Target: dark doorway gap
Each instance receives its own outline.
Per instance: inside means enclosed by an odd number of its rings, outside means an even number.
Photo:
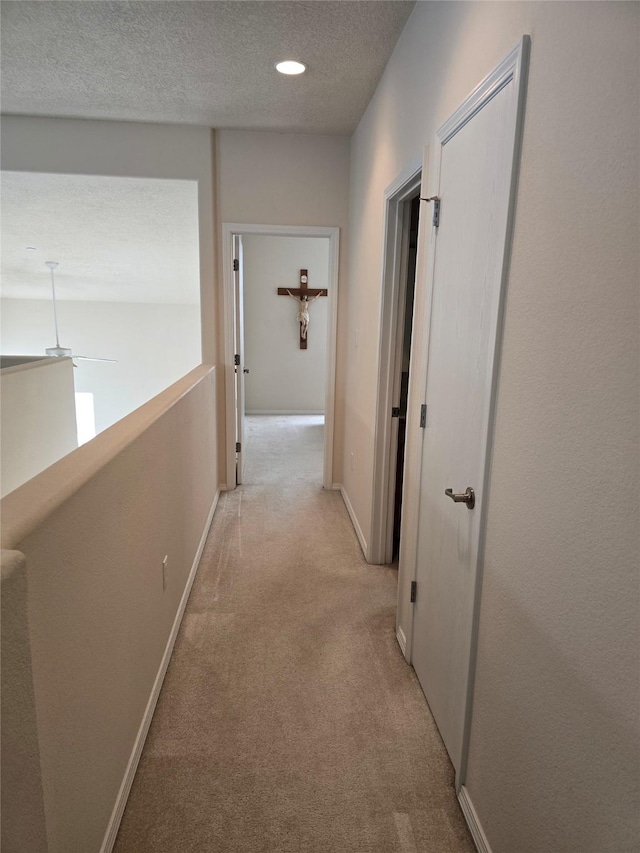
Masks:
[[[402,508],[402,495],[406,433],[406,422],[411,349],[412,327],[414,300],[418,234],[420,207],[420,200],[418,196],[408,202],[410,221],[409,244],[407,256],[406,285],[402,354],[401,379],[396,467],[396,476],[394,510],[393,545],[393,561],[397,560],[399,554]]]

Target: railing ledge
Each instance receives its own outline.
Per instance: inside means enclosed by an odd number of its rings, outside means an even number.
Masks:
[[[214,370],[216,366],[202,364],[137,409],[99,434],[89,442],[79,447],[4,497],[0,503],[2,549],[13,549],[31,532],[94,476]]]

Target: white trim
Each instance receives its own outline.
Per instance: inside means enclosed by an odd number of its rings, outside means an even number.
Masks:
[[[110,853],[114,845],[129,794],[159,696],[186,606],[197,571],[221,491],[217,490],[215,494],[181,599],[153,687],[135,740],[133,748],[115,803],[99,853]]]
[[[236,428],[235,439],[240,446],[240,450],[235,450],[235,483],[240,486],[244,481],[244,468],[246,460],[246,451],[244,434],[246,397],[245,393],[244,316],[244,258],[243,239],[241,235],[234,235],[232,239],[233,245],[233,258],[238,260],[238,270],[233,269],[234,327],[234,351],[239,358],[240,367],[236,366],[234,357],[234,398],[235,424]]]
[[[472,802],[467,788],[462,786],[458,794],[458,798],[460,806],[468,826],[474,842],[479,853],[492,853],[491,848],[484,832],[482,826]]]
[[[513,81],[516,91],[516,106],[512,129],[513,139],[509,195],[503,252],[499,301],[495,332],[489,408],[486,426],[486,453],[481,495],[479,536],[470,650],[467,677],[465,717],[462,745],[460,769],[456,779],[456,789],[460,792],[466,780],[469,750],[478,643],[481,595],[483,580],[486,536],[490,490],[492,458],[503,333],[506,290],[509,276],[524,121],[531,40],[529,35],[524,35],[518,45],[494,71],[490,73],[455,114],[459,116],[460,126],[465,123],[509,82]],[[456,133],[455,129],[450,127],[451,134]]]
[[[349,498],[343,485],[339,485],[339,489],[348,512],[360,545],[366,560],[367,553],[367,543],[354,510]]]
[[[263,415],[277,415],[290,416],[307,415],[320,416],[324,415],[324,410],[271,410],[253,409],[251,410],[245,410],[245,415],[254,415],[258,416]]]
[[[505,57],[503,61],[486,76],[458,108],[437,131],[437,136],[442,146],[446,144],[461,128],[500,91],[513,80],[521,96],[522,90],[520,85],[522,81],[523,59],[528,57],[530,42],[530,37],[525,35],[514,49]]]
[[[235,489],[236,479],[236,459],[235,455],[236,425],[235,398],[234,329],[235,328],[233,258],[233,232],[226,232],[223,224],[222,258],[223,270],[223,294],[224,354],[223,373],[225,392],[225,460],[226,484],[227,490]]]
[[[416,158],[386,187],[384,195],[385,202],[397,196],[406,195],[408,185],[413,182],[422,170],[423,158]]]
[[[324,461],[323,482],[324,488],[329,488],[333,480],[333,451],[335,423],[335,393],[337,346],[338,298],[339,274],[339,228],[330,228],[329,281],[331,289],[328,296],[327,351],[324,444]]]
[[[419,473],[422,467],[423,443],[423,431],[419,426],[420,408],[425,399],[428,341],[431,312],[431,291],[432,271],[435,248],[435,230],[431,225],[431,216],[421,211],[416,264],[416,278],[412,332],[411,361],[407,407],[407,422],[405,452],[405,473],[403,488],[397,603],[397,627],[402,629],[406,639],[405,660],[410,664],[412,651],[414,606],[410,602],[411,581],[416,580],[418,531],[420,507],[420,490]],[[423,153],[421,197],[433,195],[427,189],[430,174],[429,165],[429,148],[425,147]]]
[[[222,223],[224,359],[225,404],[226,412],[226,484],[235,483],[235,439],[234,354],[233,350],[234,330],[233,265],[233,235],[257,234],[269,236],[320,237],[329,239],[329,268],[326,381],[325,388],[325,413],[323,484],[325,489],[332,489],[333,471],[333,458],[337,327],[339,252],[339,228],[319,226],[280,226],[233,223]]]
[[[398,626],[396,630],[396,637],[401,650],[406,659],[406,648],[407,644],[406,637],[401,627]]]
[[[398,434],[391,417],[396,369],[396,348],[399,313],[399,300],[406,284],[400,280],[402,272],[402,255],[404,227],[404,203],[421,188],[422,160],[413,164],[398,177],[385,191],[384,199],[385,211],[382,267],[382,280],[378,319],[380,334],[378,350],[378,372],[374,444],[374,455],[371,516],[372,520],[370,550],[367,554],[368,562],[376,564],[389,563],[391,559],[393,529],[390,518],[394,512],[391,503],[392,483],[395,479],[395,457],[392,452],[393,436]]]

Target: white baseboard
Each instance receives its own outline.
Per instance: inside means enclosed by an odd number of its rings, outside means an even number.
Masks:
[[[458,794],[458,799],[464,816],[477,849],[479,853],[492,853],[490,846],[468,792],[468,791],[463,785]]]
[[[363,556],[366,558],[368,547],[358,520],[349,498],[342,484],[339,488],[344,502],[352,522],[355,531],[363,552]]]
[[[282,415],[286,416],[307,415],[324,415],[324,410],[246,410],[245,415]]]
[[[407,643],[405,634],[401,627],[398,627],[396,631],[396,637],[404,657],[406,658],[406,649]]]
[[[179,629],[213,518],[220,494],[218,489],[214,497],[192,565],[158,672],[143,716],[123,780],[121,784],[100,851],[100,853],[111,853],[115,842],[128,797],[157,702]]]

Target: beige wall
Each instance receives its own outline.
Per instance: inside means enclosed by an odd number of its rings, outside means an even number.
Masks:
[[[328,298],[319,297],[309,308],[310,320],[306,350],[300,350],[299,324],[296,319],[299,307],[292,299],[277,294],[277,287],[298,288],[300,269],[308,269],[309,288],[327,288],[329,273],[329,239],[256,235],[246,235],[243,239],[243,259],[245,364],[251,369],[245,381],[245,408],[247,412],[324,412],[325,400],[327,313]]]
[[[27,574],[25,556],[17,551],[2,550],[0,554],[1,568],[1,621],[2,646],[1,689],[1,765],[2,811],[1,817],[2,847],[5,851],[28,851],[32,853],[47,853],[46,834],[40,760],[27,610]]]
[[[4,369],[0,372],[0,434],[2,439],[0,457],[1,495],[7,494],[70,452],[78,446],[77,437],[73,364],[71,359],[44,359]]]
[[[349,137],[238,131],[218,131],[216,152],[218,199],[218,221],[245,224],[330,226],[340,228],[339,299],[338,309],[337,362],[333,481],[341,482],[342,437],[345,404],[344,395],[344,367],[346,346],[344,314],[345,308],[348,207],[349,163]]]
[[[356,453],[355,472],[344,466],[344,484],[367,539],[370,535],[370,504],[379,317],[384,189],[409,165],[419,160],[437,127],[527,32],[532,38],[530,78],[498,400],[472,733],[467,785],[494,852],[618,853],[636,847],[638,704],[638,497],[635,487],[638,477],[638,3],[418,3],[352,141],[349,278],[342,314],[343,368],[346,372],[344,454]]]
[[[141,408],[6,497],[2,503],[3,544],[26,556],[28,591],[27,603],[48,852],[99,851],[192,566],[217,492],[216,445],[216,369],[201,366]],[[2,804],[14,828],[19,820],[29,823],[33,815],[8,795]],[[163,590],[162,561],[168,555],[168,584]]]

